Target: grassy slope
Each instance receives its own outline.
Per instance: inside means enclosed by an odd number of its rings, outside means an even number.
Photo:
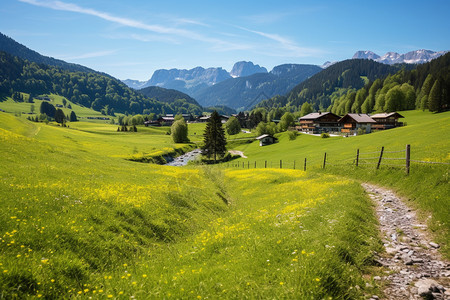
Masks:
[[[41,296],[51,298],[76,296],[182,298],[208,297],[249,298],[303,298],[333,296],[339,298],[360,297],[367,292],[362,276],[373,250],[380,248],[372,209],[360,186],[352,180],[342,180],[334,176],[285,170],[228,170],[224,172],[207,168],[179,168],[135,163],[100,153],[112,153],[102,136],[110,140],[113,148],[131,141],[118,139],[103,126],[79,123],[84,131],[32,123],[0,112],[0,154],[2,165],[0,172],[0,286],[4,297]],[[91,139],[101,139],[98,145],[86,143]]]
[[[306,156],[309,170],[325,173],[331,173],[363,181],[371,181],[392,188],[409,200],[413,206],[420,209],[424,219],[431,215],[429,226],[436,234],[436,238],[443,246],[442,252],[450,258],[450,230],[449,179],[449,166],[412,163],[410,176],[406,176],[404,170],[404,161],[390,160],[384,160],[380,170],[376,171],[374,165],[361,165],[358,169],[353,165],[358,147],[365,158],[377,157],[379,153],[369,153],[379,151],[382,145],[386,151],[404,151],[406,143],[411,145],[411,159],[418,160],[450,163],[450,133],[449,129],[450,119],[450,112],[435,114],[419,111],[402,112],[408,125],[404,127],[360,136],[347,138],[337,137],[325,139],[318,137],[306,135],[299,135],[295,141],[289,141],[286,134],[281,134],[279,143],[261,148],[258,143],[247,144],[237,148],[243,151],[249,159],[239,159],[240,164],[250,162],[250,166],[254,166],[255,159],[259,167],[264,167],[264,160],[268,160],[268,165],[278,166],[281,158],[284,168],[293,168],[294,160],[296,161],[296,168],[303,168],[303,161]],[[405,157],[403,152],[397,153],[386,153],[384,157],[393,158]],[[325,151],[327,155],[327,170],[321,170]],[[376,160],[362,160],[362,162],[376,163]],[[398,166],[386,166],[393,163]]]
[[[39,115],[40,106],[43,100],[39,100],[35,99],[34,103],[16,102],[9,97],[7,97],[5,101],[0,102],[0,108],[6,111],[6,112],[27,114],[31,112],[31,105],[34,105],[34,113]],[[86,107],[83,107],[70,101],[66,99],[67,103],[71,105],[72,109],[65,108],[61,108],[66,115],[70,114],[71,110],[75,111],[78,117],[82,119],[88,117],[106,117],[99,112]],[[48,97],[53,100],[50,103],[54,105],[59,104],[63,105],[63,97],[58,95],[53,95],[53,94]],[[22,94],[28,99],[28,94]]]

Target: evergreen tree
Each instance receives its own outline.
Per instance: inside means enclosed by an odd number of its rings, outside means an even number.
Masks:
[[[66,117],[63,111],[62,110],[58,108],[55,113],[54,117],[56,122],[59,123],[64,124],[65,118],[66,120]]]
[[[51,104],[46,101],[42,101],[40,108],[40,113],[42,114],[46,114],[48,117],[53,118],[54,118],[56,110],[56,108]]]
[[[432,87],[428,96],[428,106],[430,111],[433,112],[439,112],[441,109],[441,104],[442,100],[441,93],[442,93],[441,88],[441,80],[438,78],[434,83]]]
[[[432,75],[430,74],[428,74],[422,86],[418,101],[420,100],[420,108],[423,110],[428,109],[428,96],[430,92],[434,82],[434,79]],[[419,106],[416,107],[419,108]]]
[[[77,118],[76,113],[73,111],[71,111],[70,118],[69,117],[70,122],[74,122],[78,121]]]
[[[223,156],[226,151],[226,141],[225,134],[224,130],[222,126],[221,119],[217,111],[214,111],[209,119],[205,129],[204,136],[204,144],[202,148],[202,154],[207,156],[209,158],[212,156],[214,159],[214,163],[216,163],[217,156]]]

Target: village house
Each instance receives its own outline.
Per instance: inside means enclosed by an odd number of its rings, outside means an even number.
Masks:
[[[211,116],[202,116],[198,118],[198,121],[201,122],[208,122],[208,121],[210,117]],[[231,117],[224,115],[220,115],[221,121],[221,123],[226,123],[229,119]]]
[[[373,130],[384,130],[402,126],[405,124],[402,122],[398,122],[399,117],[400,118],[404,118],[402,115],[396,112],[393,112],[389,113],[379,113],[371,116],[372,119],[376,121],[376,124],[373,124],[372,127]]]
[[[343,125],[341,131],[342,133],[351,134],[356,134],[358,130],[358,129],[362,129],[366,133],[370,133],[372,128],[372,125],[376,123],[376,121],[372,119],[369,115],[365,114],[362,114],[351,113],[347,114],[338,121]]]
[[[275,143],[276,139],[276,138],[268,134],[264,134],[256,138],[256,140],[259,140],[261,146],[269,145]]]
[[[300,118],[299,119],[300,126],[297,126],[297,130],[308,133],[336,132],[339,132],[341,128],[339,121],[340,117],[330,112],[326,112],[322,113],[320,111],[316,113],[311,113]]]

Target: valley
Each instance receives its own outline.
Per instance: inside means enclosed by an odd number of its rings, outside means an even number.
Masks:
[[[136,299],[394,299],[403,297],[439,299],[449,297],[450,219],[449,191],[450,141],[449,131],[450,53],[421,50],[403,54],[389,53],[382,57],[370,51],[357,52],[354,58],[329,64],[324,68],[311,64],[288,63],[276,66],[271,70],[249,61],[238,61],[229,73],[224,68],[158,69],[148,82],[119,79],[83,66],[41,55],[1,34],[0,42],[0,299]],[[390,129],[380,123],[351,125],[345,118],[351,114],[370,121],[370,115],[397,112],[404,118],[401,126]],[[336,126],[300,119],[310,114],[324,116],[324,111],[334,115]],[[273,35],[264,35],[285,44],[286,40]],[[168,163],[178,155],[183,162]],[[90,14],[112,17],[89,10]]]

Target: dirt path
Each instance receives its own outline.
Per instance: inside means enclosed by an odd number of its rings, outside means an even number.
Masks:
[[[228,152],[232,154],[233,155],[239,155],[243,158],[247,158],[247,156],[245,156],[243,152],[238,150],[229,150]]]
[[[450,299],[450,263],[443,260],[438,252],[439,245],[430,240],[427,233],[427,226],[419,223],[414,212],[410,209],[391,191],[365,183],[361,184],[377,206],[377,214],[379,221],[386,253],[378,258],[378,262],[386,268],[386,275],[373,279],[384,281],[386,299]]]

